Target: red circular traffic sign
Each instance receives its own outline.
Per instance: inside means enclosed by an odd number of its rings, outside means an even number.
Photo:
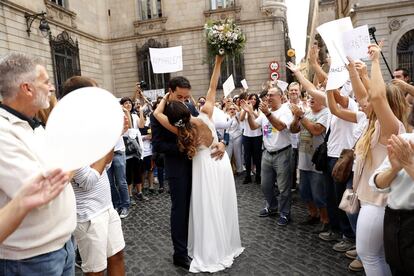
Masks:
[[[270,77],[271,80],[275,81],[279,79],[279,73],[277,72],[271,72]]]
[[[272,61],[269,65],[270,70],[273,71],[277,71],[280,67],[278,62],[276,61]]]

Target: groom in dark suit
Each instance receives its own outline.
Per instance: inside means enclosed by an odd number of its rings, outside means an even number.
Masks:
[[[187,250],[189,211],[192,182],[192,163],[185,153],[179,151],[177,144],[177,136],[164,128],[156,119],[153,115],[151,115],[152,143],[154,153],[165,153],[165,170],[169,185],[172,204],[171,209],[171,235],[174,249],[173,264],[189,269],[190,263]],[[181,101],[187,105],[193,116],[197,116],[198,113],[193,105],[187,103],[191,96],[191,86],[189,81],[184,77],[175,77],[169,81],[169,100]],[[220,158],[224,155],[225,147],[222,143],[217,143],[216,150],[212,156]]]

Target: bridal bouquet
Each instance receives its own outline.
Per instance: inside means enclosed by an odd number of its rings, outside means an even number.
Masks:
[[[207,41],[209,54],[216,55],[222,55],[226,54],[231,55],[236,55],[242,52],[245,45],[246,39],[245,35],[242,31],[240,27],[235,24],[232,20],[228,19],[222,21],[208,21],[204,27],[206,34]]]

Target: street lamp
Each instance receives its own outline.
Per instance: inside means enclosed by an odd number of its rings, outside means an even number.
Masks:
[[[25,14],[27,29],[28,36],[30,37],[31,29],[31,27],[35,19],[40,18],[39,30],[41,31],[42,35],[46,38],[49,36],[50,32],[50,27],[47,21],[45,16],[46,14],[46,12],[42,12],[40,13],[31,15],[27,13],[25,13]]]

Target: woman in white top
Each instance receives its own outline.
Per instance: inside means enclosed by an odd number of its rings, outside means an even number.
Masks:
[[[256,168],[256,173],[255,180],[257,184],[261,184],[261,169],[262,147],[263,136],[262,135],[262,129],[260,128],[253,130],[251,129],[247,119],[249,115],[244,110],[240,110],[240,121],[244,122],[243,131],[243,135],[242,140],[244,152],[244,157],[246,172],[245,178],[242,184],[247,184],[251,182],[251,167],[252,161]],[[247,99],[249,104],[253,107],[253,115],[257,118],[260,113],[259,108],[260,100],[257,94],[250,94]]]
[[[226,110],[229,117],[225,127],[226,127],[225,132],[228,133],[229,137],[228,145],[226,147],[226,151],[230,159],[231,159],[234,153],[235,162],[236,166],[236,173],[239,174],[243,172],[242,146],[242,132],[241,123],[239,117],[239,113],[237,112],[237,108],[235,104],[231,104]]]

